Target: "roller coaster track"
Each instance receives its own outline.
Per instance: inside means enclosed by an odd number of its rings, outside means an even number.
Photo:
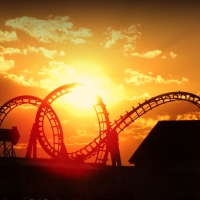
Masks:
[[[119,119],[114,121],[114,123],[110,125],[108,129],[103,128],[102,132],[100,128],[100,132],[99,136],[82,149],[76,152],[72,153],[72,157],[76,157],[78,154],[82,154],[86,157],[83,158],[86,160],[91,157],[97,154],[99,154],[98,155],[95,162],[98,163],[106,163],[108,155],[106,151],[107,141],[108,143],[107,136],[108,134],[114,130],[115,130],[118,135],[121,131],[122,131],[132,123],[138,118],[149,111],[159,106],[170,102],[179,101],[181,100],[190,102],[199,107],[200,107],[200,97],[194,94],[186,92],[176,91],[178,92],[171,92],[162,94],[154,97],[140,104],[135,108],[128,112],[128,110],[125,115],[121,116],[120,117]],[[100,125],[102,120],[98,120]],[[105,106],[100,107],[105,109]],[[107,124],[109,121],[109,119],[107,119]],[[106,109],[104,112],[108,113],[107,112]],[[108,115],[104,115],[102,116],[107,116],[108,118]],[[91,152],[90,150],[86,149],[91,149]]]
[[[56,158],[66,159],[66,156],[70,160],[77,160],[78,157],[81,157],[82,160],[86,160],[96,155],[96,162],[102,162],[101,159],[102,159],[101,152],[105,151],[106,134],[109,129],[110,124],[107,111],[105,106],[101,98],[97,96],[97,103],[93,106],[95,110],[98,119],[99,129],[99,137],[95,138],[93,142],[90,143],[81,149],[77,151],[69,153],[66,152],[66,149],[62,150],[65,147],[63,139],[63,132],[61,124],[59,119],[54,120],[52,124],[53,124],[53,136],[59,136],[55,144],[57,146],[51,146],[46,137],[44,131],[44,118],[49,111],[50,104],[54,102],[57,98],[65,94],[72,92],[75,87],[80,86],[80,84],[75,83],[71,84],[64,85],[56,89],[47,95],[42,102],[38,109],[35,120],[36,127],[38,134],[38,139],[40,143],[43,148],[51,157]],[[55,142],[55,137],[54,140]]]
[[[172,92],[161,94],[152,98],[148,100],[145,100],[142,104],[138,103],[140,104],[135,108],[133,106],[132,110],[128,111],[126,111],[126,114],[122,116],[117,120],[116,120],[110,125],[111,129],[110,128],[109,132],[115,131],[118,135],[121,132],[138,118],[149,111],[159,106],[170,102],[179,101],[186,101],[190,102],[198,107],[200,107],[200,97],[194,94],[188,92],[176,91],[177,92]],[[101,160],[106,162],[108,154],[105,154],[104,152],[104,158]],[[106,146],[107,140],[104,140],[101,142],[106,144],[101,144],[103,147],[103,145]],[[101,137],[101,135],[98,136]]]
[[[171,92],[162,94],[154,97],[148,100],[146,100],[141,104],[139,104],[136,108],[132,108],[132,110],[128,112],[127,110],[126,113],[126,114],[122,116],[117,120],[116,119],[112,125],[111,123],[111,129],[115,129],[116,130],[118,134],[122,131],[132,123],[138,118],[149,111],[159,106],[170,102],[179,101],[187,101],[192,103],[198,107],[200,107],[200,97],[194,94],[186,92],[176,91],[178,92]]]
[[[35,106],[38,107],[41,105],[42,101],[40,98],[34,96],[28,95],[23,95],[21,96],[15,97],[11,99],[5,103],[0,107],[0,128],[6,116],[15,108],[22,105],[26,104],[30,104]],[[52,108],[50,107],[48,107],[48,112],[45,113],[51,125],[52,130],[54,129],[52,121],[57,121],[59,120],[56,114]],[[55,146],[56,135],[54,135],[53,148],[55,149],[56,144]],[[46,141],[43,140],[44,144]]]
[[[33,96],[27,95],[23,95],[25,96],[19,96],[11,99],[5,103],[0,107],[0,126],[1,126],[5,118],[9,113],[10,111],[19,106],[25,104],[31,104],[37,107],[39,107],[42,101],[40,98]]]
[[[37,113],[35,119],[35,125],[37,134],[37,138],[43,148],[51,157],[55,158],[68,159],[73,161],[78,159],[79,155],[84,161],[96,155],[95,163],[106,163],[110,149],[108,147],[108,143],[111,142],[112,138],[108,137],[112,132],[116,133],[117,135],[142,115],[159,106],[170,102],[181,101],[186,101],[190,102],[200,108],[200,97],[196,95],[191,93],[178,91],[161,94],[150,99],[145,101],[141,104],[129,111],[125,111],[127,112],[117,120],[116,120],[111,124],[109,120],[109,115],[103,102],[101,98],[97,95],[97,101],[93,106],[97,116],[99,127],[99,134],[94,140],[84,147],[77,151],[68,153],[65,148],[62,126],[55,112],[51,107],[51,103],[61,96],[68,93],[72,92],[74,88],[78,86],[78,84],[75,83],[62,86],[56,89],[47,95],[44,100],[29,95],[16,97],[10,100],[4,104],[0,107],[0,127],[8,113],[16,107],[25,104],[31,104],[38,107]],[[53,145],[49,143],[44,132],[44,118],[47,117],[51,125],[53,133]]]
[[[104,153],[106,150],[106,145],[107,133],[110,128],[110,124],[107,111],[105,106],[101,98],[97,96],[97,103],[93,106],[97,116],[99,127],[99,137],[95,138],[94,140],[84,147],[79,150],[68,154],[68,155],[72,160],[76,160],[76,159],[79,155],[84,160],[86,160],[96,155],[96,158],[95,163],[102,163],[103,161],[103,157]]]

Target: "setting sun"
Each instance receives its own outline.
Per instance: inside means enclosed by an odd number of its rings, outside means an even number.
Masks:
[[[72,92],[70,92],[62,96],[58,101],[59,105],[63,107],[67,107],[69,111],[71,111],[75,113],[82,113],[83,115],[87,115],[94,114],[93,105],[95,105],[97,102],[97,97],[102,96],[98,94],[100,93],[103,94],[103,90],[99,87],[96,85],[95,81],[88,77],[85,76],[78,80],[80,80],[80,81],[75,88],[73,88]]]
[[[68,94],[66,98],[65,99],[78,108],[83,109],[87,109],[92,107],[92,105],[96,103],[96,97],[97,95],[95,91],[96,89],[94,84],[87,84],[87,83],[85,84],[81,84],[75,88],[73,92]],[[89,83],[89,81],[87,82]]]

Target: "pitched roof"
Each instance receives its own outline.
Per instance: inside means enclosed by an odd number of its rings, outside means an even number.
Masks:
[[[135,163],[139,161],[149,160],[180,160],[178,161],[185,160],[200,160],[200,120],[187,120],[189,121],[183,120],[185,121],[159,121],[155,126],[150,132],[138,148],[129,160],[130,163]]]

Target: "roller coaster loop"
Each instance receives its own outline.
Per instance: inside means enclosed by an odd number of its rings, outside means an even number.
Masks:
[[[110,123],[109,119],[109,115],[103,102],[101,98],[97,95],[96,102],[93,106],[97,116],[99,127],[99,135],[92,141],[87,145],[79,150],[74,152],[67,152],[64,142],[64,139],[62,127],[58,117],[53,109],[52,110],[51,103],[59,97],[65,94],[72,92],[75,87],[80,85],[76,83],[72,83],[60,87],[56,89],[50,93],[42,100],[36,97],[27,95],[21,96],[16,97],[8,101],[0,107],[0,126],[2,125],[3,121],[9,112],[14,109],[14,108],[23,104],[31,104],[38,107],[35,119],[35,125],[37,138],[41,145],[44,150],[53,158],[58,159],[62,159],[66,160],[75,161],[80,158],[84,161],[96,155],[95,163],[101,163],[105,164],[107,162],[109,153],[111,154],[112,165],[121,165],[120,154],[118,147],[118,134],[122,131],[142,115],[159,106],[170,102],[181,101],[186,101],[190,102],[200,108],[200,97],[194,94],[187,92],[178,91],[161,94],[143,102],[136,107],[127,112],[112,123]],[[44,118],[47,117],[51,125],[51,128],[53,132],[53,145],[49,143],[44,131]]]
[[[72,161],[81,158],[82,160],[86,160],[96,155],[97,155],[95,162],[103,162],[100,152],[105,151],[105,142],[103,142],[106,138],[106,134],[109,129],[110,124],[107,111],[105,106],[101,98],[97,95],[97,101],[95,105],[93,105],[98,119],[99,129],[99,133],[100,137],[98,137],[92,142],[87,145],[81,149],[77,151],[69,153],[66,151],[64,142],[63,137],[63,132],[61,124],[58,118],[55,119],[53,115],[49,112],[50,104],[56,100],[59,97],[65,94],[72,92],[74,88],[80,86],[80,84],[74,83],[70,84],[64,85],[56,89],[47,95],[42,102],[38,109],[35,120],[36,127],[38,134],[38,139],[40,143],[43,148],[51,157],[56,158],[66,159],[67,158]],[[49,117],[52,127],[54,139],[54,147],[49,143],[45,135],[44,130],[44,118],[47,114],[52,116]]]

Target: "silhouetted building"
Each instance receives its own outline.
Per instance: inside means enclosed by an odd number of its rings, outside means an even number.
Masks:
[[[167,200],[171,199],[182,200],[200,199],[200,120],[193,120],[191,121],[159,121],[151,131],[130,159],[129,162],[135,164],[134,189],[135,187],[135,199],[146,199],[144,200],[152,199],[156,200],[157,199]]]

